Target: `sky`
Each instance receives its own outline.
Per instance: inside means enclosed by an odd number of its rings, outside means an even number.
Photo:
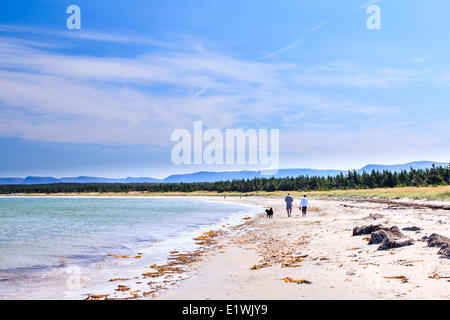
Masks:
[[[289,0],[271,1],[259,0],[133,1],[105,0],[2,0],[0,6],[0,177],[50,176],[63,177],[84,175],[110,177],[164,177],[170,174],[200,171],[262,169],[257,165],[175,165],[171,160],[171,151],[175,144],[171,139],[172,131],[182,128],[192,131],[194,121],[202,120],[205,129],[280,129],[280,168],[354,169],[372,163],[392,164],[420,160],[450,162],[450,115],[450,21],[447,17],[450,7],[450,1],[388,0],[377,1],[359,0]],[[68,29],[66,8],[75,4],[81,9],[81,29]],[[381,29],[368,29],[366,8],[374,4],[380,8]]]

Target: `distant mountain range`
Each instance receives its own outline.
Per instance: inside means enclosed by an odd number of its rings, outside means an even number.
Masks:
[[[42,184],[65,183],[177,183],[182,182],[186,183],[199,182],[213,182],[222,180],[245,179],[251,179],[257,177],[274,177],[279,178],[283,177],[312,176],[322,176],[320,177],[333,176],[348,172],[348,170],[326,170],[318,169],[301,168],[297,169],[280,169],[275,175],[265,175],[263,171],[236,171],[208,172],[204,171],[187,174],[179,174],[171,175],[163,179],[147,178],[148,177],[114,179],[108,178],[83,176],[62,178],[46,177],[35,177],[31,176],[24,178],[0,178],[0,184],[4,185],[19,184]],[[359,172],[371,172],[372,170],[379,171],[387,170],[395,172],[412,168],[417,169],[424,169],[431,168],[433,164],[437,166],[448,166],[448,163],[428,161],[419,161],[402,164],[392,165],[383,165],[371,164],[356,170]]]

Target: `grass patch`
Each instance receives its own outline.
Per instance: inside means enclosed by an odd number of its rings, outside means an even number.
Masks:
[[[234,197],[255,196],[278,197],[283,197],[289,192],[295,197],[300,197],[306,194],[309,196],[332,197],[352,197],[373,198],[396,199],[404,198],[417,199],[444,200],[450,200],[450,186],[436,186],[434,187],[408,187],[390,188],[368,189],[346,190],[316,191],[282,191],[268,192],[262,191],[246,193],[232,192],[224,192],[222,193],[206,191],[186,192],[169,192],[165,193],[159,192],[140,192],[106,193],[65,193],[43,194],[22,194],[29,196],[118,196],[142,196],[147,197],[170,196],[203,196]]]

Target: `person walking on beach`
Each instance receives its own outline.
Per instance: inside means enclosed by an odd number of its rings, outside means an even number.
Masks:
[[[292,196],[291,196],[289,192],[288,194],[285,198],[287,214],[288,214],[288,218],[291,217],[292,211],[292,205],[294,200]]]
[[[304,195],[304,196],[301,200],[300,207],[303,216],[306,216],[308,205],[309,207],[309,203],[306,195]]]

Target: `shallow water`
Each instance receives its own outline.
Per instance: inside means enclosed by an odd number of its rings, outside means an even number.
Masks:
[[[16,197],[12,198],[0,198],[0,297],[8,297],[16,288],[19,292],[40,279],[50,270],[75,265],[79,267],[85,267],[106,259],[108,253],[135,255],[138,250],[148,248],[158,242],[171,244],[156,246],[153,251],[154,258],[163,259],[169,249],[175,249],[188,240],[187,234],[194,232],[237,216],[239,221],[243,215],[254,215],[261,209],[257,207],[203,200],[170,198],[83,198]]]

